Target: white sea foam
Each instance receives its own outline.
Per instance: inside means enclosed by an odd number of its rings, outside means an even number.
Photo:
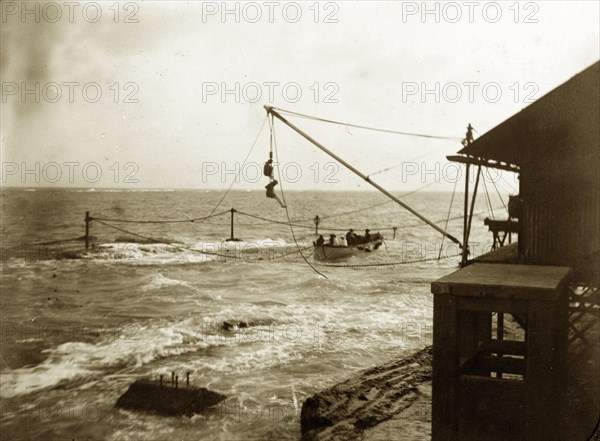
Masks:
[[[48,358],[39,365],[4,371],[0,379],[0,397],[9,398],[34,392],[83,377],[103,376],[107,370],[130,368],[138,368],[156,359],[193,352],[211,346],[235,343],[235,341],[222,339],[203,333],[202,325],[193,330],[188,322],[180,322],[169,326],[138,328],[134,326],[122,332],[116,332],[109,338],[105,338],[98,343],[68,342],[46,351]]]

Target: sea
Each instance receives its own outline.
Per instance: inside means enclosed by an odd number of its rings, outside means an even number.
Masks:
[[[223,190],[145,190],[2,188],[1,320],[1,440],[298,440],[300,436],[300,411],[305,398],[374,365],[406,356],[432,342],[432,281],[457,269],[459,248],[407,211],[376,191],[348,192],[287,191],[285,195],[287,211],[261,191],[230,191],[226,196]],[[196,386],[226,394],[227,399],[211,411],[193,416],[168,417],[115,408],[116,399],[137,379],[163,380],[170,387],[172,373],[178,376],[178,387]],[[384,234],[384,246],[339,262],[314,262],[312,252],[317,214],[320,234],[344,234],[350,227],[360,234],[366,229]],[[444,228],[460,239],[462,232],[462,196],[457,194],[449,211],[451,194],[421,192],[408,195],[402,200]],[[481,254],[491,247],[491,239],[481,223],[488,214],[476,211],[473,220],[472,254]],[[84,245],[86,211],[91,217],[88,250]]]

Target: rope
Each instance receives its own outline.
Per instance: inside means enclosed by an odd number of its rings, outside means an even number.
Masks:
[[[345,215],[364,211],[373,208],[394,202],[396,202],[390,199],[370,206],[368,206],[358,209],[334,214],[327,216],[321,217],[320,220],[329,219]],[[430,186],[436,182],[434,181],[426,184],[416,189],[401,195],[400,198],[404,198],[409,196]]]
[[[265,222],[275,223],[277,224],[290,225],[290,222],[280,221],[266,218],[256,215],[239,211],[235,211],[239,214],[247,216],[253,218],[261,220]],[[315,226],[308,225],[304,225],[292,223],[291,225],[296,226],[302,228],[309,228],[313,229],[314,227]]]
[[[293,239],[300,254],[303,259],[311,269],[324,278],[327,279],[327,277],[316,269],[308,260],[304,255],[296,239],[291,219],[290,218],[284,193],[281,176],[281,173],[279,165],[279,160],[277,147],[275,135],[274,123],[271,128],[273,140],[273,144],[274,148],[277,165],[277,171],[281,190],[282,198],[291,233]]]
[[[238,179],[240,174],[244,167],[257,142],[264,127],[265,123],[268,118],[268,114],[263,121],[260,128],[258,133],[255,138],[248,153],[245,158],[242,165],[239,169],[235,177],[227,190],[216,205],[215,205],[213,209],[209,215],[212,215],[220,205],[226,197]]]
[[[393,266],[409,264],[431,261],[437,261],[441,259],[437,258],[427,258],[409,261],[390,262],[369,264],[328,264],[316,263],[320,266],[331,267],[343,268],[360,267],[376,267]],[[461,254],[457,254],[455,255],[448,256],[441,258],[444,259],[459,257]]]
[[[176,248],[189,251],[196,252],[202,254],[210,255],[228,258],[243,259],[239,257],[234,255],[229,255],[199,250],[192,248],[177,245],[147,236],[132,232],[113,225],[108,224],[102,221],[94,219],[99,223],[113,229],[135,236],[157,243],[164,244]]]
[[[490,215],[492,218],[493,219],[495,218],[493,210],[486,183],[485,184],[485,179],[483,179],[483,185],[485,190],[486,200],[487,205]]]
[[[99,221],[111,222],[128,223],[153,224],[183,223],[192,223],[199,220],[203,220],[229,213],[229,210],[214,214],[210,213],[208,216],[197,218],[188,219],[180,220],[132,220],[120,219],[102,218],[90,217],[90,220]]]
[[[445,223],[444,230],[446,230],[449,222],[454,199],[458,180],[455,180],[453,191],[447,216]],[[441,254],[442,252],[445,235],[442,235],[440,250],[440,252],[438,256],[438,260],[441,259]]]
[[[512,184],[507,181],[504,177],[505,176],[500,175],[501,180],[503,180],[509,188],[510,191],[508,192],[513,193],[517,193],[517,191],[512,185]]]
[[[286,225],[290,225],[290,222],[280,221],[266,218],[256,215],[239,211],[235,211],[239,214],[243,215],[260,220],[264,222],[268,222],[278,224]],[[341,227],[333,227],[325,228],[319,227],[320,230],[329,231],[335,231],[348,230],[351,228]],[[369,228],[373,230],[386,231],[393,231],[395,227],[376,227],[370,226]],[[313,225],[307,225],[299,224],[292,222],[291,225],[297,227],[302,228],[313,229],[316,227]],[[247,225],[258,225],[256,224],[244,224]],[[242,223],[238,225],[243,225]]]
[[[278,112],[318,121],[328,123],[368,130],[401,135],[433,139],[460,141],[462,138],[458,137],[440,136],[433,135],[391,130],[371,127],[348,123],[331,120],[312,116],[282,109],[273,107],[273,109],[278,111]]]
[[[210,255],[215,256],[226,258],[230,258],[247,261],[241,257],[229,254],[225,254],[213,252],[204,251],[193,248],[177,245],[154,238],[147,236],[142,235],[111,225],[101,221],[97,222],[110,228],[135,236],[151,241],[155,243],[159,243],[174,247],[180,249],[195,252],[202,254]],[[276,260],[288,256],[297,252],[296,250],[283,254],[279,256],[273,256],[271,260]],[[313,248],[312,245],[301,249],[303,251]]]
[[[412,161],[425,157],[438,152],[442,150],[446,149],[446,147],[442,147],[437,149],[430,152],[425,153],[416,157],[405,160],[403,163],[388,167],[381,170],[376,171],[368,175],[369,177],[400,167],[406,163]]]
[[[508,212],[508,209],[502,198],[502,197],[498,189],[494,180],[492,179],[491,174],[487,168],[485,170],[489,177],[493,185],[500,200],[507,212]]]
[[[85,240],[85,236],[81,236],[79,237],[68,239],[59,239],[51,241],[41,242],[35,242],[31,244],[33,245],[52,245],[71,242],[80,241]]]

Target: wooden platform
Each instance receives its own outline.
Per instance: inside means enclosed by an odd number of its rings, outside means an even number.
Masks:
[[[482,439],[500,441],[519,439],[543,441],[564,441],[562,410],[565,402],[565,382],[568,318],[568,303],[567,286],[571,279],[571,269],[566,267],[508,264],[474,263],[432,283],[431,289],[434,295],[434,349],[433,364],[432,441],[478,441]],[[514,339],[505,332],[505,316],[515,320],[522,328],[521,338]]]
[[[431,288],[433,294],[447,293],[452,294],[459,294],[463,296],[488,297],[492,294],[497,298],[512,298],[550,300],[549,295],[556,296],[569,280],[570,268],[564,267],[506,264],[474,263],[432,283]]]

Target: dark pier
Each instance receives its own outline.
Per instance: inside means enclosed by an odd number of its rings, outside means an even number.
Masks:
[[[449,159],[475,167],[487,167],[519,173],[519,194],[510,198],[508,219],[485,221],[494,237],[493,252],[470,261],[465,251],[461,269],[432,283],[434,298],[434,332],[432,414],[432,441],[471,440],[503,440],[576,441],[589,439],[597,428],[600,411],[600,318],[599,287],[600,203],[600,122],[599,95],[600,63],[596,63],[476,140],[465,142],[463,149]],[[511,243],[513,233],[519,237],[517,243]],[[465,194],[465,226],[468,213]]]

